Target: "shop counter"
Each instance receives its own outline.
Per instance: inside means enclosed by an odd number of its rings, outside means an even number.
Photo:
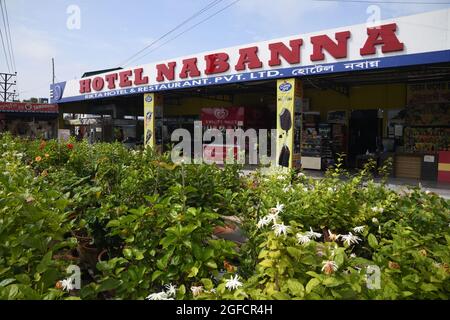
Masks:
[[[395,177],[400,178],[407,178],[421,180],[436,181],[438,173],[438,154],[432,152],[428,153],[395,153],[395,162],[394,166],[395,170]]]

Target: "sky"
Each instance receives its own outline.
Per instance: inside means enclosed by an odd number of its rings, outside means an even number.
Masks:
[[[84,72],[123,66],[126,60],[194,14],[214,0],[47,0],[1,0],[7,4],[13,47],[17,70],[17,89],[20,99],[49,96],[49,86],[52,80],[51,58],[55,58],[56,80],[61,81],[80,78]],[[132,65],[143,64],[196,53],[254,42],[367,22],[374,4],[379,10],[381,20],[450,7],[450,0],[381,0],[377,4],[372,0],[363,0],[359,2],[308,0],[240,0],[228,8],[167,44],[153,50],[160,42],[143,53],[149,53],[140,60],[133,61]],[[237,0],[221,0],[214,6],[163,40],[168,40]],[[0,46],[0,72],[8,72],[3,52]],[[5,31],[1,23],[0,30]],[[437,5],[436,2],[447,3]]]

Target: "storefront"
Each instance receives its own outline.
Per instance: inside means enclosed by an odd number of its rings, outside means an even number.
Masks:
[[[57,133],[58,105],[54,104],[14,103],[10,102],[0,102],[0,133],[9,132],[14,135],[28,138],[49,139],[53,139],[57,137]]]
[[[348,167],[360,167],[371,158],[380,165],[388,158],[395,160],[392,175],[407,178],[448,181],[450,138],[450,39],[449,28],[450,9],[382,21],[377,27],[359,25],[219,50],[97,75],[56,84],[51,87],[52,103],[58,103],[63,112],[80,113],[93,113],[98,104],[113,105],[123,115],[144,116],[144,129],[137,135],[147,146],[162,147],[171,141],[171,133],[179,127],[193,134],[199,129],[214,128],[219,130],[234,129],[276,129],[276,165],[321,170],[334,163],[339,154],[345,154]],[[224,151],[239,152],[234,145],[213,142],[210,146],[203,146],[203,157]],[[201,124],[203,128],[196,128],[194,123]]]

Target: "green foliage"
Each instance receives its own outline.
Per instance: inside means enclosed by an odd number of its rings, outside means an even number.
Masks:
[[[392,191],[385,185],[389,164],[380,170],[381,182],[373,181],[374,166],[371,162],[359,174],[351,175],[342,169],[342,161],[328,171],[325,179],[312,179],[296,172],[276,170],[268,175],[259,170],[247,176],[242,175],[240,166],[178,165],[171,163],[168,154],[158,155],[151,150],[131,152],[119,144],[59,143],[55,141],[22,141],[3,134],[0,142],[0,299],[143,299],[147,298],[207,299],[448,299],[450,290],[450,231],[450,202],[436,195],[416,188],[400,193]],[[237,217],[248,241],[239,245],[216,237],[213,230],[224,225],[226,216]],[[82,290],[63,291],[60,281],[68,277],[66,270],[69,265],[79,265],[82,270]]]

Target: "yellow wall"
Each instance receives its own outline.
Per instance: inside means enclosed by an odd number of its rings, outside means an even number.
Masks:
[[[358,86],[350,88],[350,93],[348,97],[345,95],[332,90],[309,89],[305,90],[305,96],[310,99],[311,111],[320,111],[322,119],[325,120],[328,112],[334,110],[348,110],[381,109],[401,109],[405,107],[406,103],[406,90],[407,88],[405,84],[388,84],[384,85],[380,85]]]
[[[164,115],[167,117],[177,116],[200,115],[202,108],[206,108],[240,106],[246,107],[263,105],[265,106],[276,103],[275,93],[276,95],[275,86],[272,95],[268,94],[244,94],[236,95],[233,101],[221,101],[213,99],[201,98],[184,98],[179,101],[181,105],[177,105],[169,100],[168,102],[164,104]],[[230,100],[231,96],[226,98]],[[216,97],[220,99],[220,96]]]

